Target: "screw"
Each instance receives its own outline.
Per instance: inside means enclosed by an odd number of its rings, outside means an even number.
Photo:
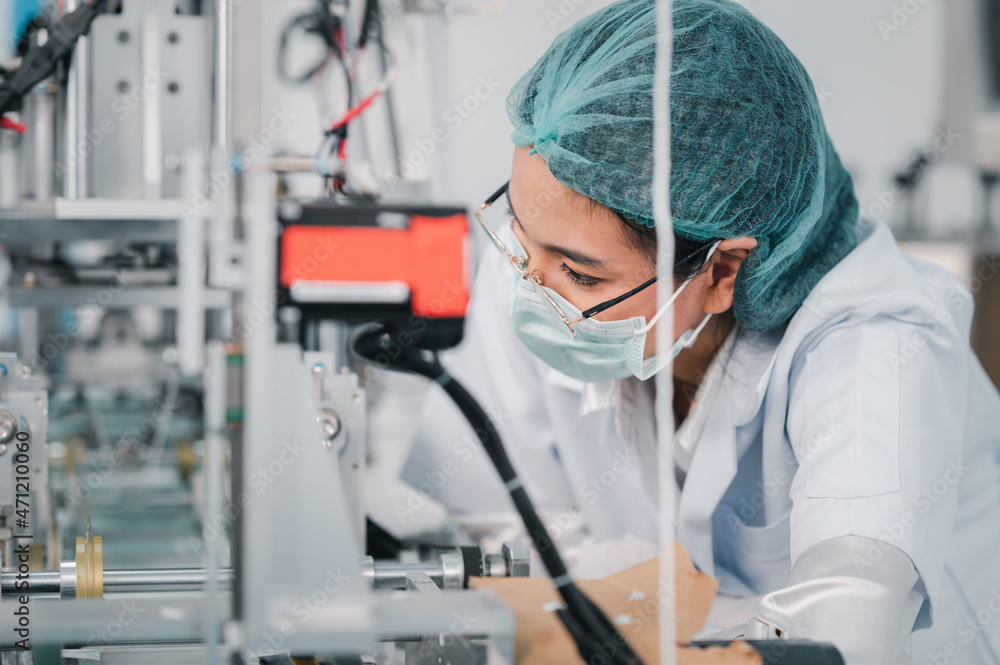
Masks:
[[[16,421],[10,413],[6,412],[0,412],[0,443],[5,443],[11,440],[17,432],[17,426]]]
[[[318,412],[316,417],[321,433],[327,442],[332,441],[339,433],[341,429],[341,422],[339,416],[331,410],[327,409],[323,409]]]
[[[128,43],[130,36],[127,31],[120,31],[117,36],[119,42],[123,44]]]
[[[121,80],[117,85],[118,90],[121,92],[126,92],[128,91],[130,86],[128,82],[124,80]]]
[[[172,32],[168,34],[168,42],[172,44],[175,44],[179,42],[179,37],[178,33],[174,32]]]
[[[176,82],[173,82],[169,83],[167,88],[170,93],[175,94],[179,91],[179,86]]]

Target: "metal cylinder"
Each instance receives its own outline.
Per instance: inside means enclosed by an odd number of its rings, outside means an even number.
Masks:
[[[188,591],[201,590],[206,585],[208,578],[208,571],[201,569],[160,569],[156,570],[104,570],[104,592]],[[60,594],[65,597],[75,597],[75,565],[67,561],[60,572],[50,571],[35,571],[27,574],[28,587],[18,589],[19,573],[4,571],[0,576],[0,590],[4,594]],[[221,569],[219,573],[220,587],[229,589],[233,575],[231,569]]]
[[[232,150],[231,144],[232,120],[232,17],[233,10],[230,2],[220,2],[215,5],[214,20],[214,65],[212,143],[228,159]]]
[[[105,590],[113,592],[138,591],[171,591],[200,590],[208,581],[208,571],[203,569],[164,569],[160,570],[113,570],[105,571],[104,576]],[[221,587],[228,589],[233,578],[232,569],[219,569],[218,574]]]
[[[441,562],[415,563],[404,563],[384,561],[374,561],[373,588],[378,589],[406,589],[406,574],[419,572],[426,573],[438,587],[443,588],[444,582],[444,571]]]
[[[60,571],[56,573],[59,586],[55,591],[63,597],[75,597],[77,585],[77,569],[75,560],[70,561],[63,561],[60,567]],[[6,581],[7,573],[0,576],[0,592],[4,593],[8,593]],[[29,583],[27,591],[30,593],[33,587],[32,582],[32,578],[36,575],[46,575],[43,571],[42,573],[29,573]],[[46,593],[39,589],[38,593]],[[39,584],[40,587],[44,585]]]
[[[438,561],[405,563],[393,561],[377,561],[365,556],[361,562],[362,573],[376,589],[407,589],[407,574],[424,573],[441,589],[462,588],[467,577],[461,553],[445,552],[440,555]],[[103,570],[103,589],[105,593],[172,591],[199,591],[207,585],[210,571],[199,568],[172,569]],[[0,591],[3,595],[16,594],[59,594],[64,597],[76,597],[76,563],[71,561],[62,562],[60,571],[36,571],[27,573],[28,588],[18,588],[18,582],[24,582],[25,576],[14,571],[3,571],[0,575]],[[511,544],[504,543],[504,554],[488,556],[489,570],[483,571],[489,576],[528,575],[527,550],[511,552]],[[234,571],[229,568],[220,568],[218,572],[219,590],[232,590]]]
[[[47,83],[38,85],[32,95],[34,107],[34,118],[30,129],[33,140],[32,150],[33,166],[32,183],[35,200],[39,202],[50,202],[53,196],[53,181],[55,170],[55,102],[53,94],[48,91]]]
[[[194,591],[202,589],[208,582],[208,571],[204,569],[138,569],[134,570],[104,570],[104,589],[105,593],[126,592],[175,591]],[[18,573],[6,570],[0,574],[0,590],[4,594],[59,594],[70,597],[75,596],[75,564],[63,563],[63,571],[34,571],[27,574],[28,588],[17,589]],[[444,584],[444,570],[441,563],[418,563],[374,562],[366,573],[375,589],[406,589],[406,574],[416,572],[424,572],[441,588]],[[225,568],[219,570],[220,589],[230,590],[233,579],[233,569]]]
[[[85,144],[89,127],[90,91],[89,87],[90,71],[88,36],[80,36],[74,47],[66,84],[65,135],[65,163],[63,187],[63,195],[68,199],[86,198],[88,194],[88,150]],[[81,0],[65,0],[65,12],[70,13],[79,7]]]

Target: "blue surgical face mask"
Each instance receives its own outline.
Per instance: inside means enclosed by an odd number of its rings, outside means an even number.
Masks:
[[[684,349],[691,346],[712,315],[707,315],[697,327],[682,334],[667,353],[644,358],[646,335],[693,278],[686,279],[647,325],[645,317],[634,317],[626,320],[598,321],[591,318],[574,325],[575,338],[552,307],[530,282],[515,273],[510,296],[510,316],[516,335],[535,355],[560,372],[578,380],[592,382],[622,379],[632,376],[645,380],[656,374]],[[547,293],[554,299],[569,319],[581,316],[580,310],[552,290],[546,288]],[[514,245],[523,256],[524,251],[515,237]]]

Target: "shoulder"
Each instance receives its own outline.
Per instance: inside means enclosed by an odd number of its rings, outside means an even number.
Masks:
[[[972,295],[964,283],[952,273],[931,263],[909,256],[901,249],[884,223],[862,218],[858,225],[859,245],[830,271],[815,287],[788,325],[783,342],[790,343],[804,351],[809,351],[825,339],[882,330],[886,339],[892,331],[904,337],[928,338],[932,336],[954,350],[967,350],[973,307]]]

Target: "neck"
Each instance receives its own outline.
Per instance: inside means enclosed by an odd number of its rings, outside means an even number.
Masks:
[[[699,335],[693,346],[684,350],[675,359],[673,365],[673,377],[678,381],[691,386],[698,387],[718,352],[734,326],[732,316],[722,315],[714,318]]]

